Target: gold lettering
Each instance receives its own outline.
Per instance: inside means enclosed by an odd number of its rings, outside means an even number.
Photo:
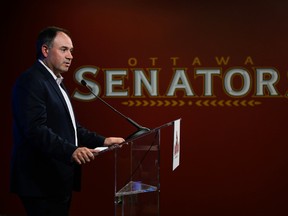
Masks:
[[[152,64],[152,66],[155,66],[156,64],[156,60],[158,60],[158,57],[150,57],[149,59],[151,60]]]
[[[133,57],[132,57],[128,59],[128,65],[132,67],[135,67],[137,64],[137,59]]]
[[[193,60],[192,64],[194,67],[197,63],[198,66],[201,66],[201,63],[199,58],[197,57],[196,56]]]
[[[218,65],[223,65],[221,64],[227,65],[230,59],[230,56],[226,57],[226,58],[225,60],[223,56],[220,57],[220,60],[216,55],[215,59]]]
[[[175,66],[177,65],[176,61],[180,58],[178,57],[170,57],[170,58],[172,61],[172,65]]]
[[[245,65],[249,64],[248,63],[252,65],[254,65],[253,61],[251,56],[248,56],[245,61],[244,64]]]

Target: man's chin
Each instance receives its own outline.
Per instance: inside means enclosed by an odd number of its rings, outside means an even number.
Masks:
[[[63,67],[62,69],[61,67],[62,73],[63,73],[68,71],[69,69],[69,67]]]

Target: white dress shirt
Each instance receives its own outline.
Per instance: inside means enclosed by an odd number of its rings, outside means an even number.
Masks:
[[[72,106],[69,98],[65,90],[61,87],[61,83],[64,78],[63,78],[60,73],[58,78],[51,69],[46,66],[43,61],[39,59],[39,61],[51,74],[55,80],[58,85],[59,88],[66,102],[67,106],[69,110],[70,116],[73,124],[75,135],[75,145],[78,146],[78,143],[77,132],[75,118]]]

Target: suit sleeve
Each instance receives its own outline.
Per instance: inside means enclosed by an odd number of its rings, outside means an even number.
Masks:
[[[95,148],[101,146],[105,145],[104,144],[105,137],[89,130],[83,127],[79,124],[77,124],[77,131],[79,146],[84,146],[90,148]]]

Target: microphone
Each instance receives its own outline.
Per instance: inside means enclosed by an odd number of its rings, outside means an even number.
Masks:
[[[126,139],[127,140],[137,137],[149,131],[150,131],[150,129],[146,127],[144,127],[140,125],[134,121],[117,110],[105,101],[100,97],[93,92],[90,86],[87,85],[86,81],[82,79],[81,82],[81,84],[87,88],[90,92],[91,93],[98,99],[106,105],[115,112],[120,115],[124,118],[130,123],[137,128],[137,131],[136,131],[128,136]]]

